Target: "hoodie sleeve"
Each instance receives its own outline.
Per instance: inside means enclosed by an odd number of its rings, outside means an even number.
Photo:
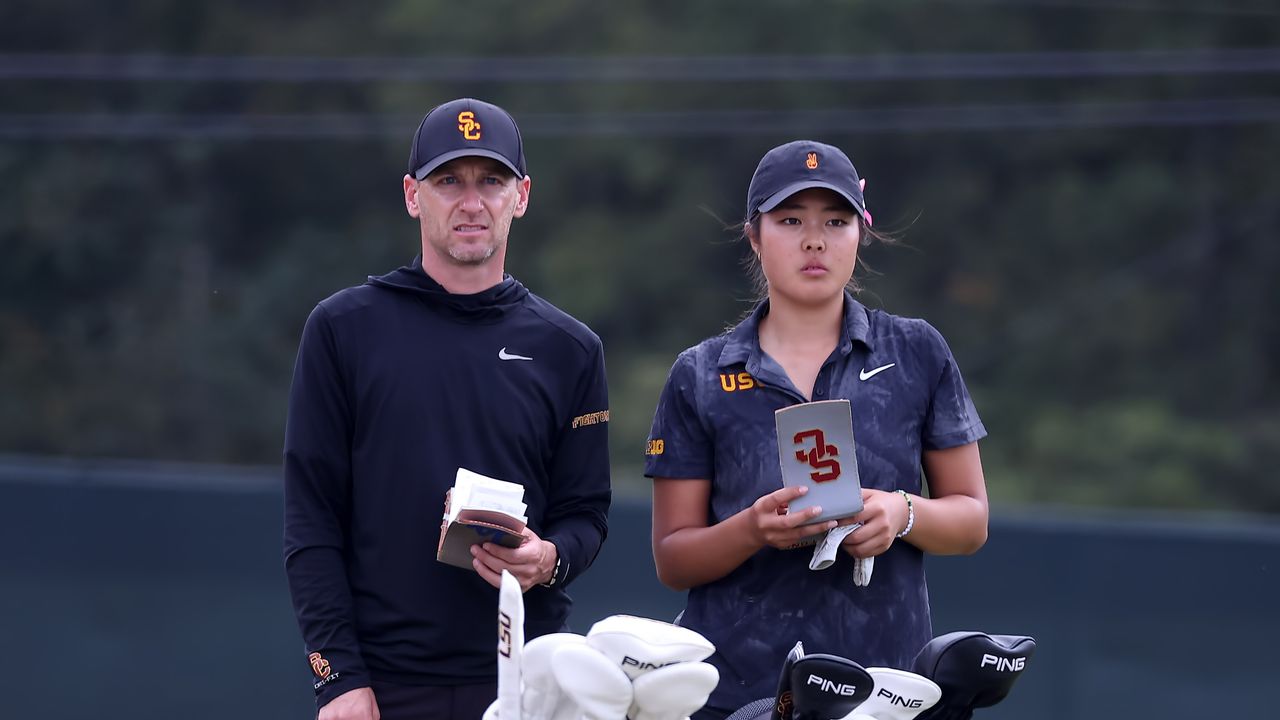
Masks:
[[[588,568],[596,557],[607,534],[607,515],[611,498],[609,471],[608,432],[609,411],[603,350],[599,340],[595,339],[586,365],[581,372],[571,419],[563,429],[551,466],[549,496],[544,526],[544,539],[556,545],[560,563],[549,584],[559,587],[565,585]]]
[[[353,621],[353,604],[344,561],[344,550],[349,540],[351,475],[350,458],[352,432],[351,409],[344,380],[338,341],[330,317],[322,305],[317,305],[306,322],[297,357],[289,401],[284,450],[284,561],[294,608],[303,638],[319,707],[348,690],[369,685],[369,676],[362,658]]]

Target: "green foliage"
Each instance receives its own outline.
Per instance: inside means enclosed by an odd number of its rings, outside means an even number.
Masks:
[[[898,80],[680,77],[697,60],[721,58],[730,69],[768,57],[781,66],[859,56],[871,71],[883,58],[944,53],[1023,53],[1276,47],[1275,11],[1265,3],[1159,4],[904,2],[619,3],[395,2],[320,9],[300,2],[132,3],[123,6],[56,0],[0,10],[0,46],[13,58],[38,53],[385,61],[385,79],[259,77],[86,79],[1,76],[0,209],[0,451],[262,463],[277,463],[292,361],[304,317],[318,299],[413,257],[416,229],[403,212],[400,183],[412,127],[431,104],[464,94],[485,97],[511,109],[524,126],[534,190],[529,214],[514,225],[508,268],[532,289],[590,324],[607,343],[617,487],[646,494],[640,455],[657,396],[675,354],[738,319],[750,294],[731,224],[740,221],[747,181],[761,153],[779,142],[810,135],[844,146],[868,181],[869,208],[900,244],[866,248],[865,303],[932,321],[948,337],[992,435],[982,444],[993,500],[1280,511],[1280,492],[1269,479],[1280,457],[1280,294],[1280,173],[1280,127],[1275,121],[1105,122],[1107,108],[1172,101],[1275,100],[1274,73],[969,77]],[[8,133],[14,122],[46,113],[58,122],[158,119],[157,131]],[[954,127],[855,123],[908,110]],[[606,80],[582,77],[603,64],[631,60],[650,70]],[[1005,124],[1037,108],[1051,109],[1043,125]],[[964,125],[975,107],[987,120]]]
[[[1052,405],[1039,408],[1026,427],[1009,440],[996,444],[997,451],[985,456],[993,496],[1003,501],[1054,502],[1188,509],[1214,507],[1253,512],[1257,500],[1274,502],[1279,494],[1254,474],[1265,453],[1264,446],[1229,425],[1182,417],[1160,401],[1136,400],[1079,407]],[[1222,492],[1225,488],[1250,489],[1251,493]]]

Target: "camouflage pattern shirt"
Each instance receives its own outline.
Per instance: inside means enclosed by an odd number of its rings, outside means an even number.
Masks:
[[[807,653],[823,652],[843,656],[865,665],[909,669],[916,652],[933,636],[922,552],[906,541],[896,541],[876,562],[869,586],[854,586],[852,557],[841,551],[834,566],[820,571],[809,570],[812,548],[781,550],[765,547],[723,578],[691,589],[679,623],[706,636],[718,648],[711,660],[722,676],[706,707],[725,715],[749,702],[775,693],[781,664],[795,641],[803,641]],[[782,485],[773,411],[805,400],[778,363],[761,350],[757,327],[769,308],[766,300],[735,328],[679,354],[659,400],[647,446],[645,473],[649,477],[711,480],[709,525],[728,519]],[[923,451],[966,445],[987,435],[943,336],[926,322],[867,309],[846,292],[841,340],[816,377],[811,400],[847,399],[851,402],[858,469],[863,487],[921,493]]]

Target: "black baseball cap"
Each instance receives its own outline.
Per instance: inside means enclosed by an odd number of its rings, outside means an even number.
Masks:
[[[520,132],[512,116],[496,105],[472,98],[463,98],[444,103],[429,111],[422,120],[414,137],[409,158],[408,174],[420,181],[441,165],[457,158],[471,156],[487,157],[499,161],[521,179],[526,175],[525,157]]]
[[[852,163],[846,154],[836,147],[815,141],[798,140],[773,148],[762,158],[750,182],[747,201],[747,218],[772,210],[788,197],[808,188],[827,188],[844,197],[871,226],[871,217],[866,208],[859,177]]]

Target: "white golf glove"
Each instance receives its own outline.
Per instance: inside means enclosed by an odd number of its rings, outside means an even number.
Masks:
[[[809,566],[811,570],[823,570],[834,564],[837,551],[845,537],[860,527],[860,522],[849,525],[839,526],[828,531],[824,537],[816,545]],[[874,557],[867,558],[855,558],[854,578],[855,586],[864,587],[869,584],[874,567]]]

